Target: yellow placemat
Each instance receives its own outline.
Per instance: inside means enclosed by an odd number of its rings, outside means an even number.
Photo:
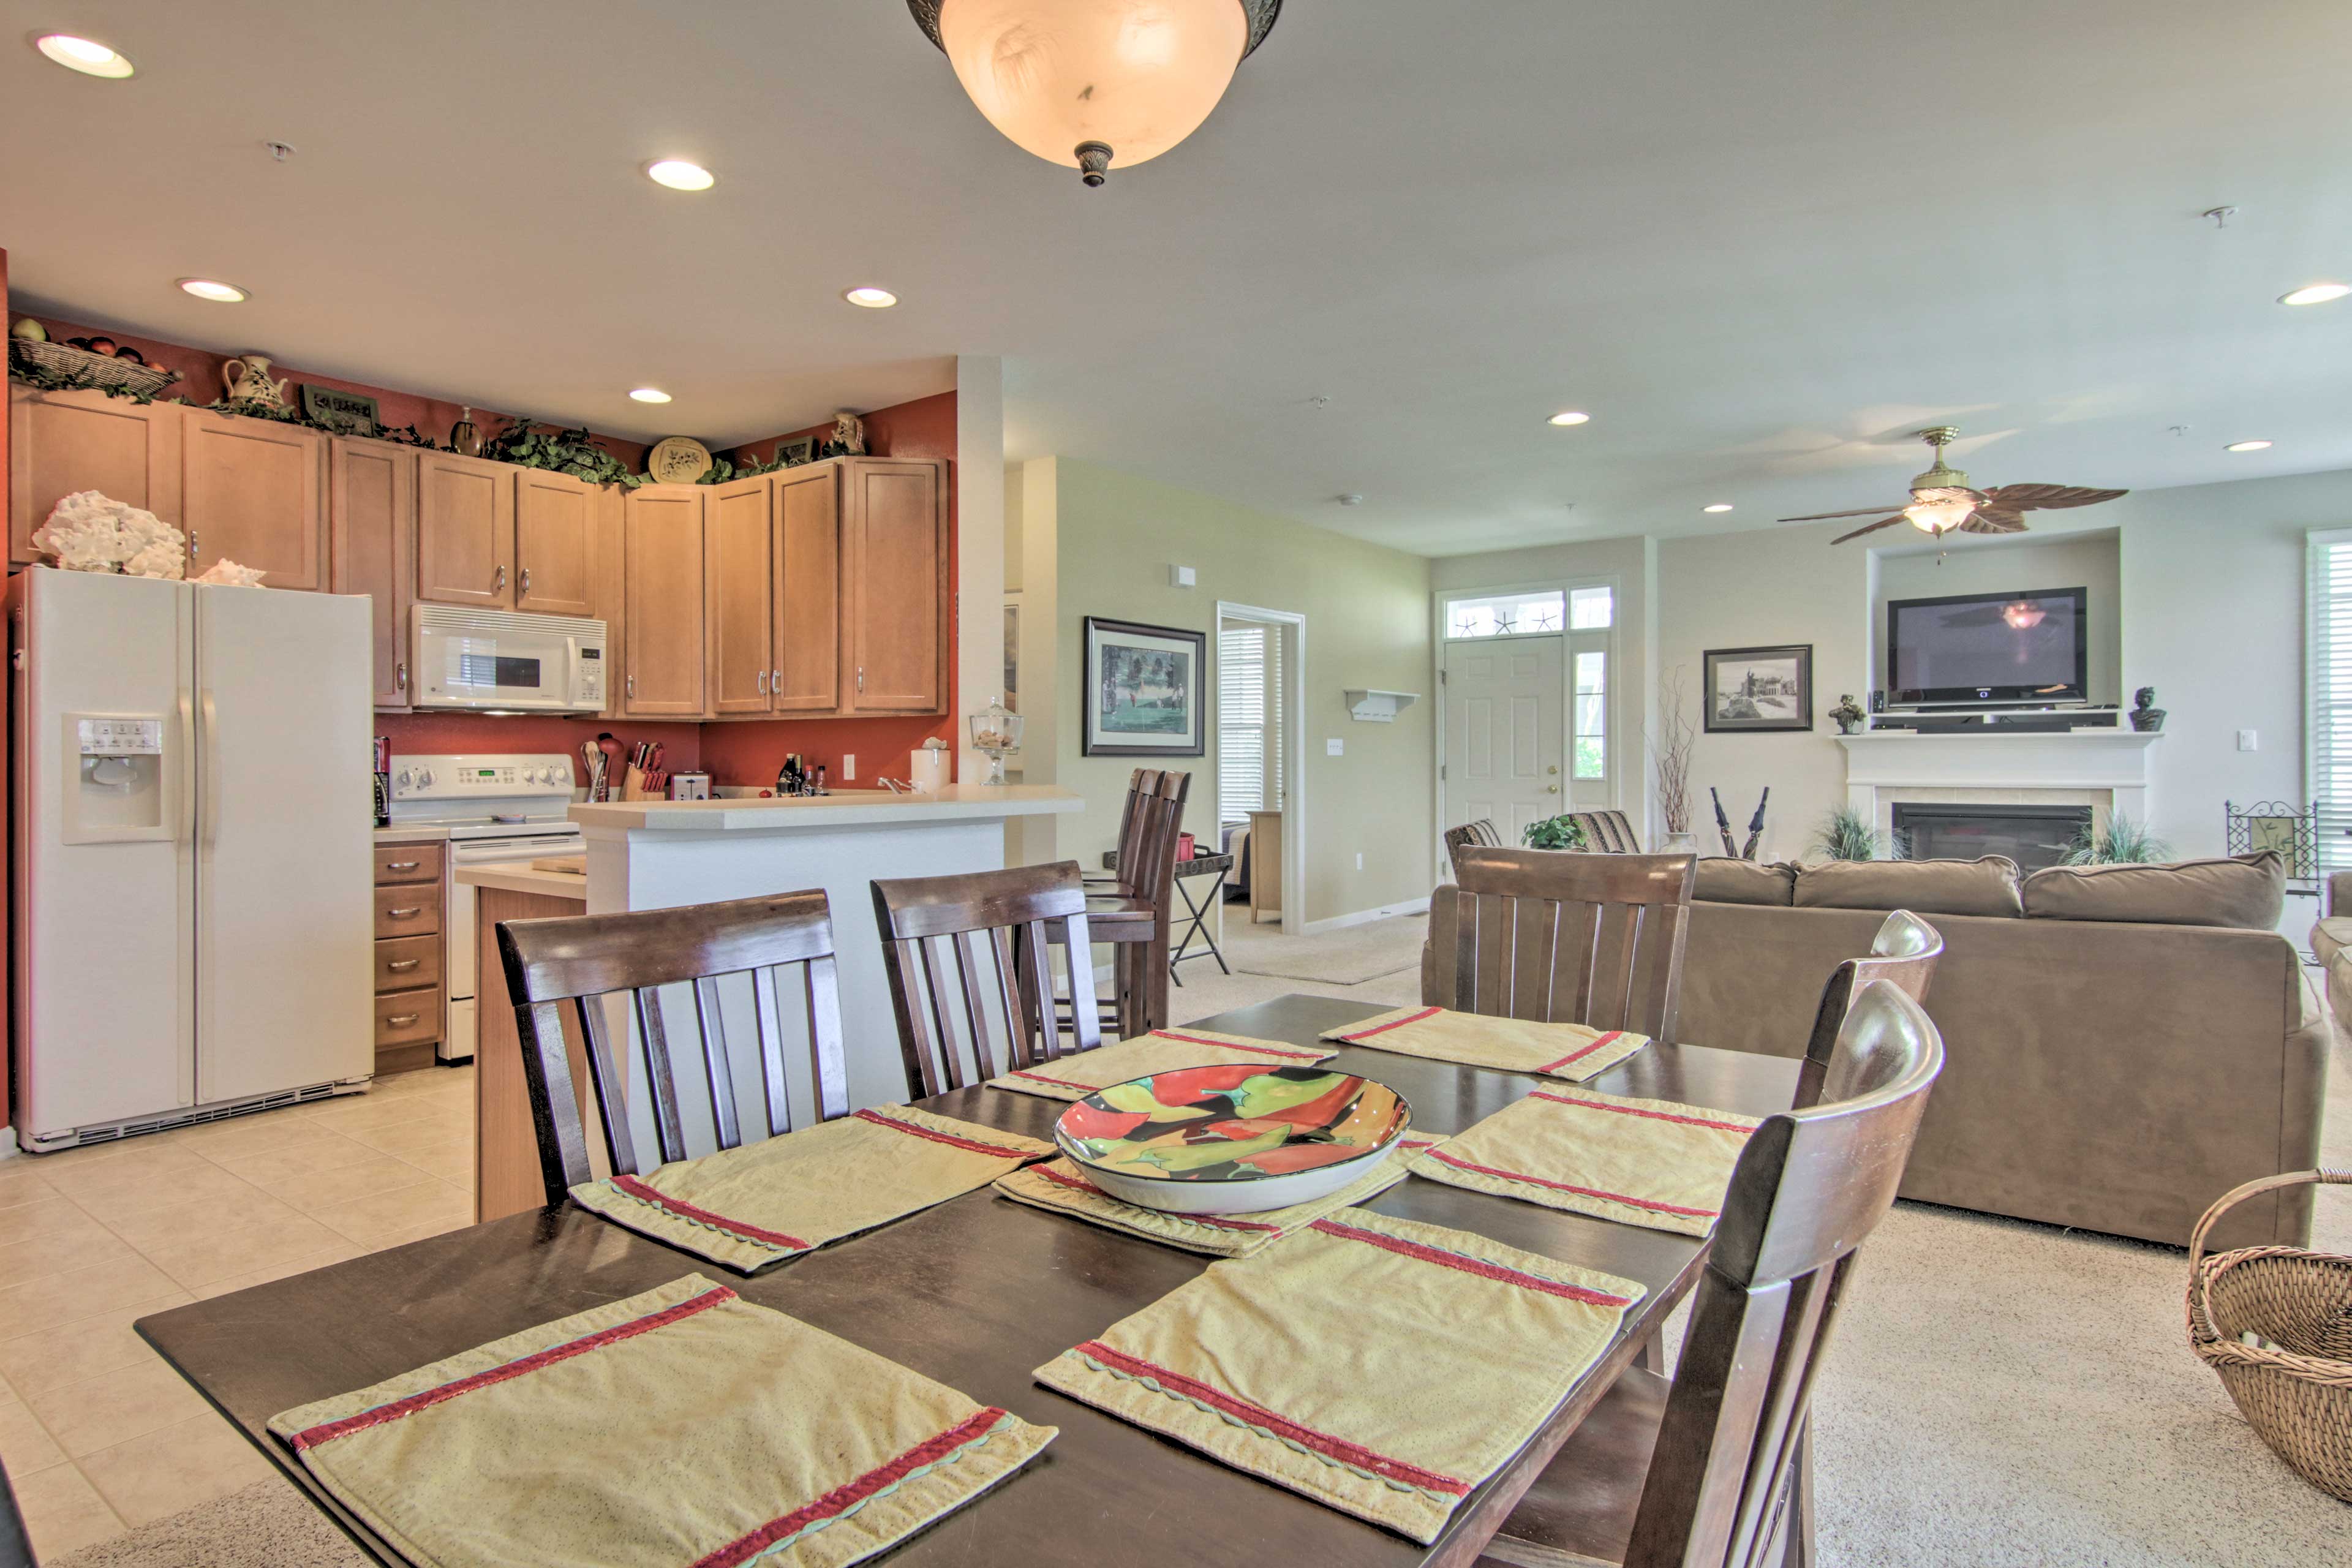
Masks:
[[[1309,1067],[1336,1053],[1194,1029],[1167,1029],[990,1079],[988,1087],[1075,1101],[1103,1088],[1160,1072],[1190,1068],[1232,1064]]]
[[[1407,1178],[1409,1156],[1435,1146],[1437,1140],[1407,1138],[1372,1173],[1320,1199],[1271,1210],[1227,1215],[1175,1215],[1128,1203],[1097,1188],[1068,1158],[1026,1167],[997,1179],[994,1189],[1015,1201],[1076,1216],[1117,1230],[1195,1252],[1222,1257],[1248,1257],[1325,1215],[1365,1202]]]
[[[1612,1342],[1626,1309],[1644,1293],[1641,1284],[1551,1260],[1468,1233],[1354,1209],[1320,1219],[1255,1257],[1214,1263],[1199,1278],[1036,1370],[1040,1383],[1247,1471],[1425,1543],[1433,1540],[1464,1498],[1528,1441]]]
[[[1465,1013],[1433,1006],[1397,1009],[1321,1035],[1323,1039],[1495,1069],[1584,1081],[1633,1055],[1651,1041],[1648,1036],[1628,1031],[1602,1031],[1574,1024],[1537,1022]]]
[[[785,1136],[667,1165],[645,1177],[619,1176],[571,1188],[572,1200],[610,1220],[745,1274],[974,1190],[1028,1162],[1055,1155],[1051,1143],[901,1105],[866,1109]]]
[[[362,1389],[282,1412],[268,1426],[328,1491],[403,1555],[424,1568],[531,1568],[593,1563],[615,1568],[842,1568],[881,1552],[1006,1478],[1057,1435],[965,1395],[692,1273],[653,1290],[550,1322]]]
[[[1435,1149],[1413,1156],[1415,1173],[1463,1186],[1628,1224],[1699,1237],[1711,1233],[1740,1152],[1760,1119],[1669,1101],[1617,1097],[1581,1089],[1535,1091]]]

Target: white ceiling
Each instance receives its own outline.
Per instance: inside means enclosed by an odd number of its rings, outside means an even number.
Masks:
[[[946,388],[956,353],[1006,356],[1010,455],[1084,457],[1428,554],[1631,532],[1708,531],[1895,498],[1926,455],[1906,432],[1947,420],[1971,433],[1955,458],[1982,483],[2030,480],[2147,488],[2352,466],[2352,302],[2288,310],[2273,297],[2315,278],[2352,279],[2352,163],[2344,156],[2352,9],[2336,0],[1296,0],[1207,127],[1173,153],[1091,192],[990,131],[897,0],[509,0],[357,6],[10,0],[0,74],[0,208],[17,301],[226,351],[259,347],[295,365],[649,438],[681,429],[722,445]],[[73,77],[18,42],[32,29],[87,32],[123,48],[141,69],[127,84]],[[661,191],[638,173],[655,156],[695,158],[720,175],[707,196]],[[170,286],[194,272],[251,288],[247,306],[207,306]],[[902,295],[895,311],[853,310],[838,291],[871,281]],[[656,415],[622,395],[648,380],[677,395]],[[2252,435],[2278,444],[2252,458],[2220,450]],[[1573,431],[1543,423],[1569,406],[1595,416]],[[2197,214],[2226,202],[2241,211],[2221,232]]]

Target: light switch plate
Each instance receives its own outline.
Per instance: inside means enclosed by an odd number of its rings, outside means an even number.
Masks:
[[[842,775],[845,782],[856,779],[856,759],[854,754],[844,753],[842,764]]]
[[[2240,729],[2237,732],[2237,749],[2242,752],[2252,752],[2258,751],[2258,734],[2256,729]]]
[[[1327,740],[1327,755],[1337,757],[1344,754],[1344,740],[1339,738],[1331,738]]]

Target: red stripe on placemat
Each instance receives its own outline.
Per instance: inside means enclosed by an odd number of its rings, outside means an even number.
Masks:
[[[1221,1228],[1280,1234],[1281,1226],[1269,1224],[1233,1219],[1222,1216],[1202,1215],[1179,1216],[1190,1222],[1204,1224]],[[1036,1173],[1060,1186],[1110,1199],[1110,1195],[1085,1178],[1057,1172],[1050,1167],[1037,1167]]]
[[[1153,1030],[1151,1037],[1229,1049],[1260,1053],[1315,1062],[1328,1058],[1333,1053],[1299,1051],[1260,1043],[1243,1044],[1234,1041],[1210,1039],[1166,1030]]]
[[[1076,1089],[1084,1093],[1097,1092],[1098,1087],[1053,1078],[1026,1069],[1016,1069],[1006,1076],[1032,1080],[1062,1088]]]
[[[610,1179],[613,1185],[624,1194],[686,1219],[705,1225],[733,1236],[796,1251],[809,1250],[813,1244],[786,1233],[769,1230],[702,1208],[660,1192],[635,1176],[618,1173]]]
[[[1538,1090],[1531,1093],[1531,1097],[1566,1105],[1704,1128],[1749,1133],[1755,1129],[1748,1124],[1723,1121],[1654,1110],[1632,1106],[1589,1100]]]
[[[1373,1027],[1352,1033],[1342,1033],[1339,1037],[1351,1043],[1360,1041],[1391,1029],[1423,1020],[1444,1011],[1443,1007],[1433,1006]]]
[[[660,1328],[737,1297],[731,1289],[721,1285],[667,1309],[342,1419],[305,1429],[289,1439],[298,1453],[352,1433],[380,1426],[464,1394]]]
[[[1314,1222],[1310,1228],[1328,1234],[1372,1245],[1392,1252],[1484,1278],[1589,1304],[1619,1307],[1628,1306],[1631,1300],[1583,1287],[1574,1286],[1382,1233],[1351,1226],[1327,1218]]]
[[[861,1110],[851,1113],[855,1118],[971,1152],[1025,1162],[1042,1155],[1036,1152],[991,1145],[887,1116],[871,1110]]]
[[[1449,1154],[1439,1149],[1427,1150],[1429,1157],[1462,1170],[1654,1211],[1696,1217],[1715,1218],[1719,1211],[1681,1206],[1607,1191],[1579,1186],[1527,1174],[1476,1164]]]
[[[939,1461],[992,1429],[1007,1413],[1001,1408],[990,1407],[789,1514],[783,1515],[698,1560],[692,1568],[734,1568],[821,1520],[832,1518],[900,1479],[916,1468]]]
[[[1570,1065],[1597,1051],[1622,1037],[1623,1031],[1609,1031],[1600,1036],[1585,1047],[1556,1061],[1545,1065],[1537,1070],[1542,1072],[1553,1072],[1563,1067]]]
[[[1096,1340],[1076,1346],[1077,1352],[1133,1376],[1148,1376],[1170,1389],[1266,1429],[1322,1454],[1379,1475],[1458,1497],[1470,1490],[1469,1483],[1386,1457],[1339,1437],[1303,1426],[1251,1403],[1147,1361],[1114,1350]]]

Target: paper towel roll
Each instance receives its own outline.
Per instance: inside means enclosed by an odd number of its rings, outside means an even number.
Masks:
[[[918,793],[939,794],[948,785],[950,753],[944,746],[928,745],[911,752],[908,780]]]

